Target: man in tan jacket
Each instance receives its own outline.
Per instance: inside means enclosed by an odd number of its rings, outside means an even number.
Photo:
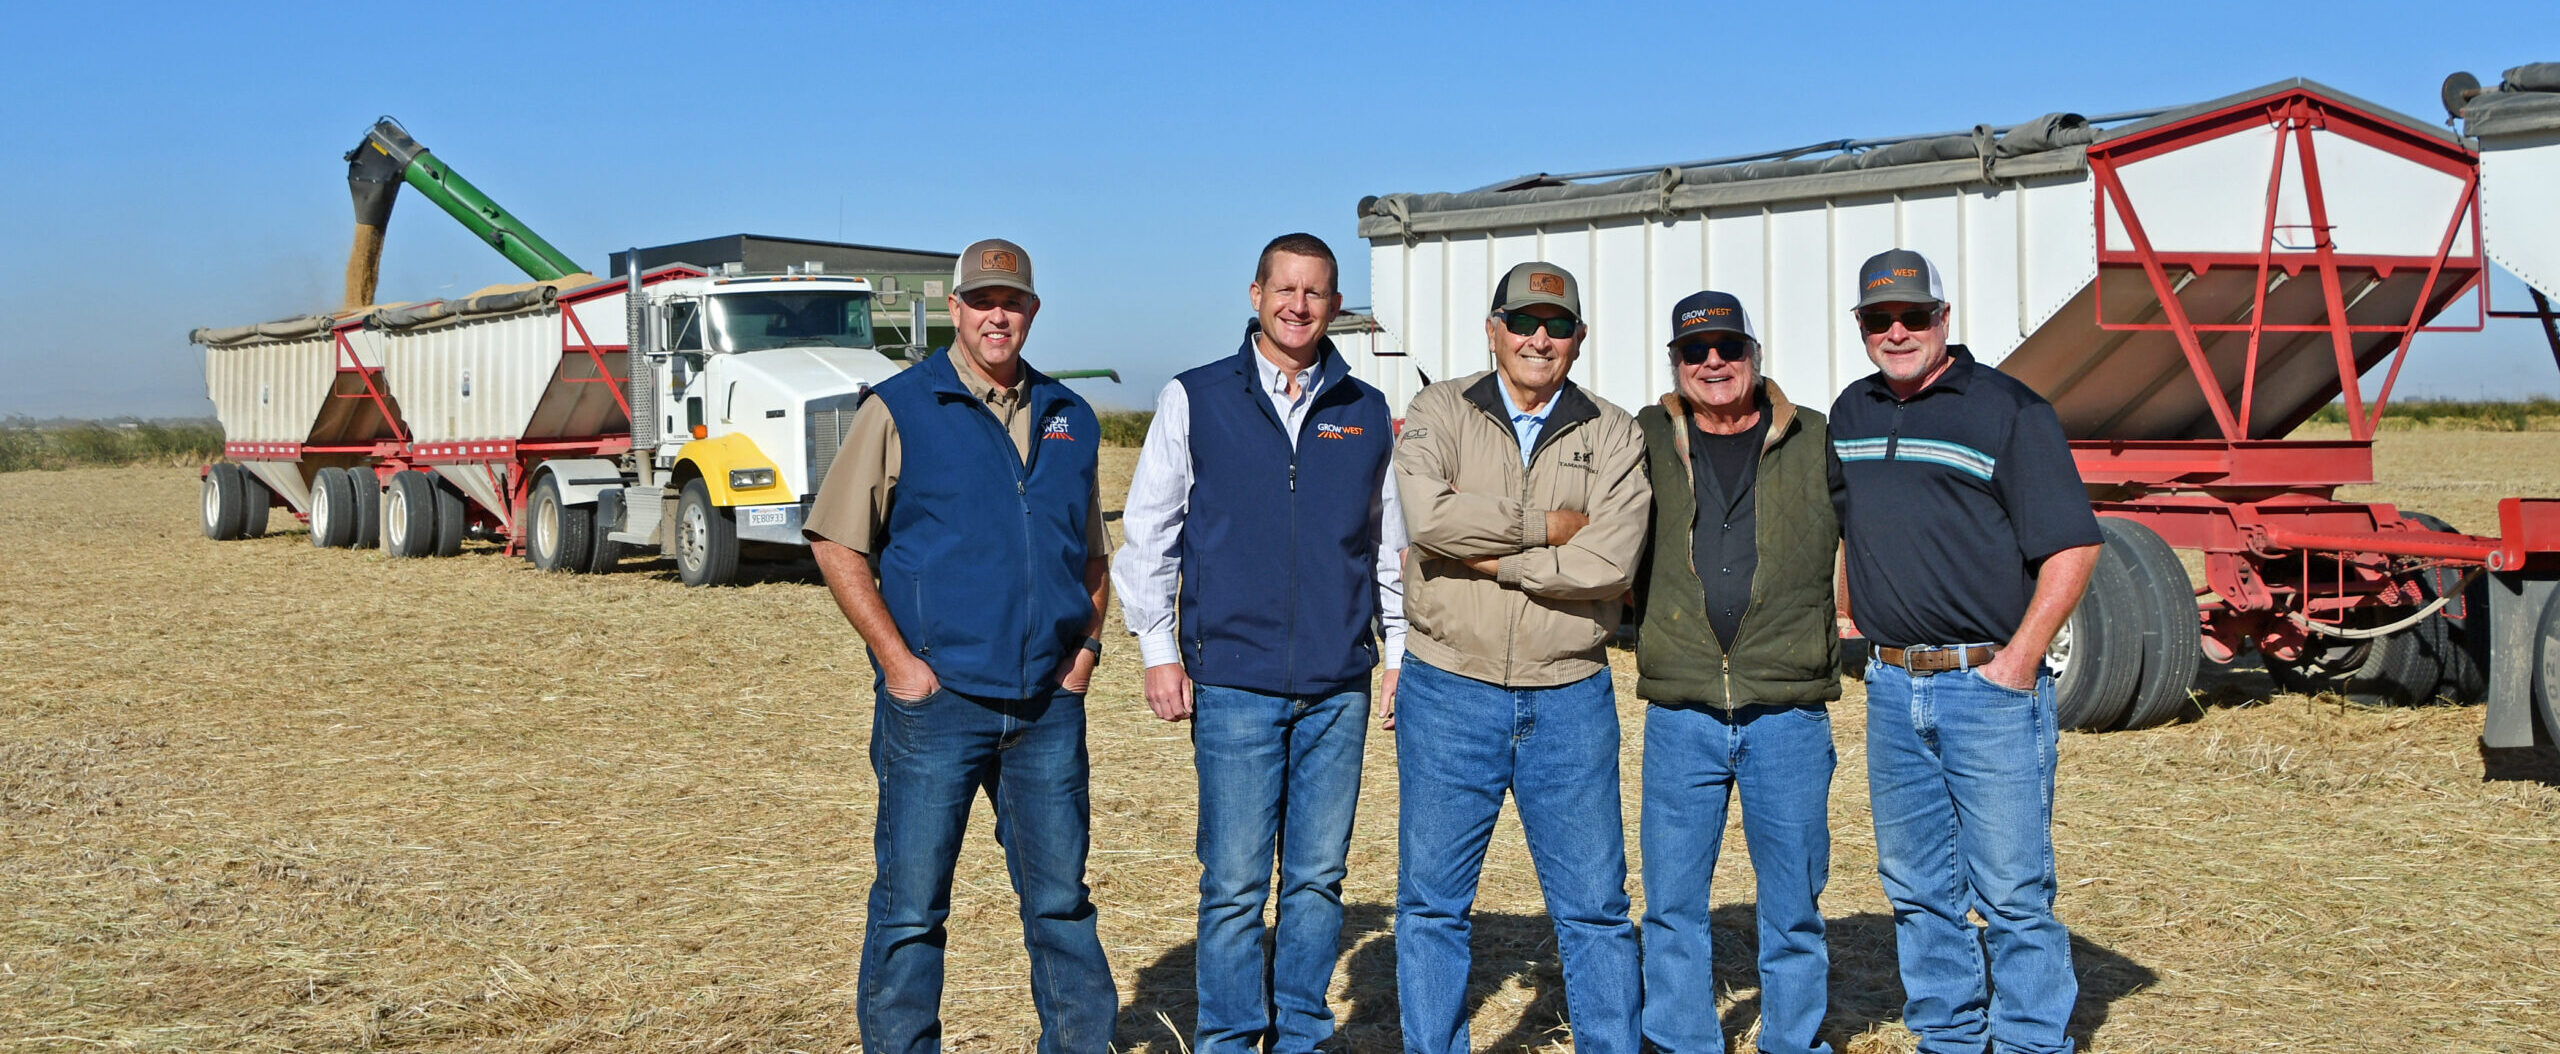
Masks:
[[[1471,909],[1490,835],[1506,793],[1513,795],[1559,941],[1575,1047],[1584,1054],[1636,1054],[1639,1040],[1639,956],[1629,913],[1618,763],[1620,734],[1604,643],[1615,630],[1646,537],[1651,493],[1640,432],[1629,414],[1574,385],[1567,374],[1586,335],[1576,281],[1563,268],[1544,262],[1515,266],[1498,286],[1487,331],[1496,370],[1431,385],[1413,399],[1398,444],[1395,469],[1410,538],[1406,567],[1407,658],[1393,715],[1401,785],[1398,912],[1395,935],[1405,1050],[1432,1054],[1470,1049],[1463,1000],[1470,959]]]

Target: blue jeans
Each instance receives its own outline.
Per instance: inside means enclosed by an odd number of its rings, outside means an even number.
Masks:
[[[983,789],[996,814],[996,830],[1019,906],[1031,971],[1032,998],[1042,1026],[1040,1054],[1104,1053],[1112,1043],[1118,996],[1096,932],[1096,912],[1083,879],[1088,851],[1089,797],[1084,698],[1061,691],[1022,700],[973,697],[945,689],[915,703],[892,698],[877,681],[870,757],[880,787],[874,835],[875,877],[869,893],[856,1008],[865,1051],[875,1054],[924,1054],[941,1049],[940,1003],[954,869],[974,797]]]
[[[1640,1029],[1639,953],[1629,913],[1618,763],[1620,735],[1611,677],[1605,669],[1571,685],[1512,689],[1445,672],[1407,656],[1400,677],[1395,731],[1400,778],[1399,882],[1395,944],[1404,1049],[1419,1054],[1458,1054],[1469,1049],[1465,993],[1471,961],[1471,910],[1494,823],[1507,792],[1513,794],[1561,955],[1572,1036],[1578,1054],[1637,1054]]]
[[[1192,733],[1201,804],[1195,846],[1202,867],[1196,950],[1197,1028],[1194,1049],[1202,1054],[1259,1051],[1267,1035],[1273,1054],[1309,1053],[1335,1030],[1326,995],[1340,954],[1341,892],[1360,783],[1369,695],[1365,686],[1323,695],[1291,696],[1197,684]],[[1272,885],[1276,852],[1280,889],[1277,921],[1266,958],[1263,913]]]
[[[1665,1054],[1726,1050],[1717,1015],[1709,895],[1731,799],[1738,790],[1746,843],[1756,881],[1761,996],[1759,1050],[1773,1054],[1829,1054],[1831,1046],[1816,1039],[1827,1005],[1828,960],[1819,898],[1827,883],[1830,852],[1827,799],[1836,760],[1828,714],[1823,706],[1752,705],[1733,710],[1650,707],[1646,716],[1640,836],[1647,909],[1643,922],[1644,1038]]]
[[[2057,752],[2053,681],[2040,671],[2035,691],[2021,692],[1990,682],[1971,669],[1923,675],[1871,660],[1867,678],[1869,780],[1882,884],[1894,911],[1898,960],[1907,998],[1903,1023],[1918,1036],[1920,1051],[2070,1052],[2074,1044],[2064,1031],[2078,995],[2067,931],[2053,913],[2057,882],[2050,827]],[[1977,910],[1986,925],[1977,928],[1966,915]]]

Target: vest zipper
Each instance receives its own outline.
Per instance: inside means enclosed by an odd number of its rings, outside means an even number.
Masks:
[[[1731,688],[1731,661],[1730,654],[1720,656],[1726,709],[1730,710],[1735,706]]]

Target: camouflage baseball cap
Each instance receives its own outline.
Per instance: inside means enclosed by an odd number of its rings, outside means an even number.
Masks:
[[[1577,281],[1560,266],[1545,262],[1529,262],[1512,267],[1497,287],[1492,311],[1505,312],[1540,303],[1556,305],[1578,320],[1582,317]]]
[[[995,286],[1011,287],[1036,296],[1028,254],[1012,241],[991,238],[974,242],[963,251],[955,265],[952,294],[956,295],[980,288]]]

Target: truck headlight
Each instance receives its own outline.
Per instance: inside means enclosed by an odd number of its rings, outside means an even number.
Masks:
[[[729,487],[734,490],[762,488],[773,486],[776,481],[775,471],[770,468],[753,468],[732,470],[728,474]]]

